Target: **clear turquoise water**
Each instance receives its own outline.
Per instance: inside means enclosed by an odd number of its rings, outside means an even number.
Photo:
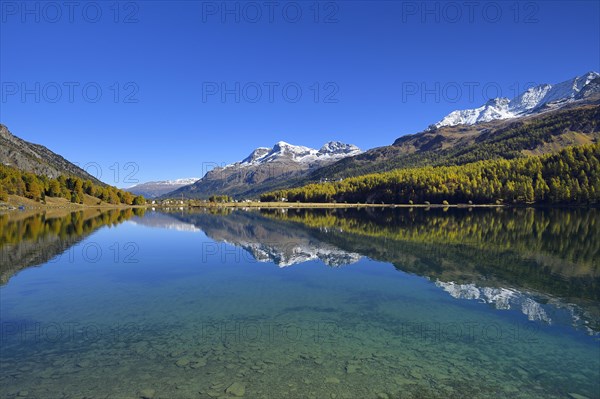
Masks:
[[[600,398],[600,344],[594,323],[598,302],[593,298],[559,298],[547,282],[547,291],[508,284],[501,287],[494,276],[467,271],[461,284],[465,292],[483,287],[504,288],[513,292],[510,310],[482,297],[469,299],[467,295],[450,295],[450,283],[427,272],[417,273],[414,258],[434,271],[451,262],[444,253],[467,244],[430,240],[422,246],[404,248],[400,240],[384,237],[387,244],[327,226],[307,226],[276,215],[253,213],[240,216],[239,211],[231,215],[177,214],[165,216],[149,213],[109,228],[101,228],[39,266],[23,268],[0,287],[0,321],[2,328],[0,363],[0,397],[52,398],[202,398],[242,396],[246,398],[471,398]],[[540,252],[521,256],[523,263],[541,257],[540,268],[565,261],[558,249],[558,253]],[[388,254],[401,247],[406,266],[381,261],[362,247]],[[583,278],[598,282],[594,258],[580,261],[586,265]],[[499,251],[476,250],[480,264],[497,261]],[[343,267],[330,259],[344,254],[356,254],[357,261]],[[315,259],[279,267],[295,259],[311,258],[311,251],[320,253]],[[516,215],[512,223],[523,221]],[[359,245],[349,238],[358,237]]]

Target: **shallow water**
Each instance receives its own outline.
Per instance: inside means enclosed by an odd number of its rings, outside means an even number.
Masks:
[[[132,398],[144,396],[159,398],[431,398],[532,398],[600,398],[599,279],[598,257],[600,225],[597,210],[393,210],[182,212],[117,213],[90,215],[77,214],[58,219],[38,215],[16,220],[1,218],[0,306],[1,339],[0,366],[0,398]]]

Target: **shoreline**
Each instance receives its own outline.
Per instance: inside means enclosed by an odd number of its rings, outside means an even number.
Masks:
[[[495,208],[507,206],[503,204],[476,204],[471,205],[467,204],[450,204],[446,205],[442,204],[398,204],[344,203],[299,203],[277,202],[251,202],[249,203],[228,203],[191,205],[185,206],[189,208],[265,208],[311,208],[315,209],[324,208],[417,208],[433,208],[462,207],[466,208],[473,207],[491,207]],[[161,206],[161,208],[167,207],[171,206]]]
[[[99,205],[63,203],[59,204],[45,204],[35,203],[15,204],[14,198],[10,203],[4,202],[0,203],[0,214],[22,212],[53,210],[72,211],[95,209],[137,209],[141,208],[150,209],[179,209],[183,208],[194,209],[230,208],[241,209],[330,209],[359,208],[458,208],[583,208],[599,208],[600,204],[537,204],[533,203],[527,204],[468,204],[464,203],[454,204],[384,204],[362,203],[320,203],[276,202],[260,202],[256,201],[250,202],[212,203],[207,202],[187,204],[154,204],[136,205],[110,204],[104,203]]]

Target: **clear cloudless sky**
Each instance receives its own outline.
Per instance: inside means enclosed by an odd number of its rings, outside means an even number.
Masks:
[[[473,108],[498,95],[512,97],[530,84],[557,83],[592,70],[600,71],[600,1],[475,1],[471,2],[373,1],[272,1],[244,2],[168,1],[26,2],[1,0],[0,5],[0,120],[12,133],[28,141],[43,145],[99,175],[90,165],[100,166],[104,182],[123,187],[139,182],[201,175],[213,165],[239,161],[258,146],[271,146],[279,140],[317,148],[332,139],[354,144],[364,149],[390,144],[401,135],[419,132],[454,109]]]

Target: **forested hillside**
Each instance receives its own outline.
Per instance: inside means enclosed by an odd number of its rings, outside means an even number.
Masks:
[[[600,143],[566,148],[555,154],[518,158],[510,160],[505,159],[482,161],[456,166],[427,167],[400,169],[384,173],[364,175],[335,182],[312,184],[298,188],[277,191],[261,195],[261,201],[278,201],[282,200],[303,202],[420,203],[466,203],[470,201],[474,203],[597,203],[600,199]]]
[[[372,173],[378,173],[400,168],[427,166],[443,166],[460,165],[482,160],[499,159],[509,159],[554,152],[568,146],[595,143],[600,139],[600,106],[595,99],[595,103],[569,107],[544,114],[507,121],[501,120],[473,125],[451,126],[400,137],[390,146],[375,148],[357,156],[344,159],[334,164],[317,170],[304,181],[306,183],[327,179],[345,178]]]
[[[97,184],[90,180],[74,176],[68,176],[62,175],[57,178],[52,178],[42,175],[38,175],[28,172],[23,172],[15,168],[0,164],[0,201],[6,201],[9,194],[20,196],[42,202],[47,197],[60,197],[68,199],[73,203],[83,203],[85,194],[110,204],[145,205],[145,200],[143,196],[136,196],[126,191],[110,186]]]

